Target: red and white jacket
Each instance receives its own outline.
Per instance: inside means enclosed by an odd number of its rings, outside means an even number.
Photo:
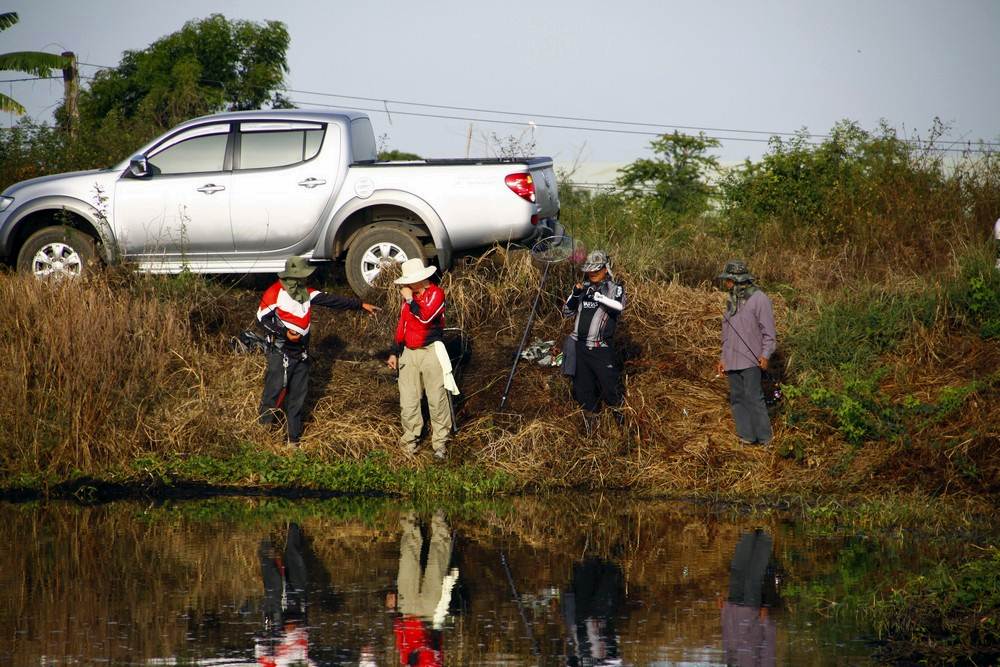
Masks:
[[[284,290],[279,280],[270,286],[262,296],[257,313],[257,319],[266,330],[280,341],[284,340],[284,328],[302,335],[301,340],[294,343],[288,341],[284,343],[289,350],[306,348],[311,325],[312,305],[343,309],[361,309],[361,301],[355,298],[336,296],[308,287],[309,301],[299,302]]]
[[[445,294],[438,285],[430,284],[419,295],[415,294],[409,303],[404,303],[402,306],[394,340],[397,352],[401,352],[404,346],[411,349],[419,349],[437,341],[443,340],[443,332],[445,324]]]

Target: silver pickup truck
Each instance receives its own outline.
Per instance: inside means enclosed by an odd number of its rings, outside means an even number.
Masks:
[[[455,255],[499,242],[520,242],[561,232],[557,187],[551,158],[499,159],[449,159],[391,163],[377,161],[374,133],[368,116],[359,113],[270,110],[216,114],[188,121],[143,147],[130,159],[109,169],[46,176],[11,185],[0,196],[0,258],[38,276],[77,276],[87,273],[95,263],[125,261],[149,272],[250,273],[279,271],[288,255],[307,255],[314,261],[346,261],[346,276],[355,293],[367,293],[385,262],[424,256],[447,270]]]

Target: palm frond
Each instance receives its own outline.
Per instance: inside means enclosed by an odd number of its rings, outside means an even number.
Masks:
[[[0,13],[0,31],[4,30],[16,24],[19,20],[18,14],[15,12],[8,12],[4,13]]]
[[[53,69],[60,69],[67,63],[67,59],[60,55],[33,51],[23,51],[0,54],[0,71],[9,70],[32,74],[36,76],[49,76]]]
[[[0,92],[0,112],[6,113],[11,112],[20,115],[24,114],[26,110],[22,105],[10,97]]]

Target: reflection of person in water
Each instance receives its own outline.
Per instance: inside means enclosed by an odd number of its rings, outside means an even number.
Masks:
[[[567,664],[581,667],[622,665],[615,623],[623,600],[624,580],[621,568],[615,563],[596,558],[589,558],[574,565],[569,589],[562,598],[564,620],[569,636],[568,641]]]
[[[420,560],[424,543],[414,512],[407,512],[400,519],[401,534],[399,567],[396,590],[386,595],[386,607],[398,614],[394,620],[394,631],[401,664],[427,666],[443,664],[442,628],[458,576],[458,568],[449,569],[453,540],[443,512],[439,510],[432,517],[426,564],[422,570]]]
[[[259,664],[271,667],[297,664],[312,665],[316,664],[309,659],[308,636],[305,624],[306,612],[306,590],[307,578],[305,562],[303,556],[303,535],[298,525],[292,522],[288,527],[284,554],[278,553],[270,539],[262,540],[258,552],[265,595],[263,607],[265,634],[258,638],[255,647],[255,656]]]
[[[772,557],[772,538],[760,528],[742,535],[736,546],[730,569],[729,592],[725,600],[720,597],[722,632],[726,664],[741,667],[773,666],[775,662],[775,623],[769,612],[778,604],[776,571]]]

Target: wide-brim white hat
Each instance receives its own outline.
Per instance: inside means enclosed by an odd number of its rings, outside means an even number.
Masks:
[[[425,266],[423,260],[419,258],[415,258],[404,261],[401,268],[402,275],[393,282],[398,285],[408,285],[420,282],[428,278],[436,272],[436,267],[432,265]]]

